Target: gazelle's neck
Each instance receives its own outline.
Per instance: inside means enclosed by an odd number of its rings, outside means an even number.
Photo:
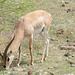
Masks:
[[[11,50],[13,53],[17,52],[18,49],[23,39],[23,35],[22,34],[18,34],[14,36],[12,40],[8,45],[9,45],[6,51],[7,55]]]

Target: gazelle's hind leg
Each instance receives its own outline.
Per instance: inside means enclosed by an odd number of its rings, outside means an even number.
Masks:
[[[44,48],[41,60],[40,62],[42,63],[43,61],[45,51],[47,42],[47,38],[46,35],[47,37],[46,27],[44,27],[42,32],[41,33],[43,38],[44,36]]]
[[[32,35],[29,40],[29,47],[31,59],[31,65],[33,65],[33,61],[32,50],[32,46],[33,34]]]
[[[46,47],[45,54],[44,60],[46,60],[47,55],[48,56],[49,44],[49,37],[47,37],[47,43]]]
[[[19,47],[19,52],[18,61],[17,66],[19,66],[21,58],[21,54],[22,48],[22,43]]]

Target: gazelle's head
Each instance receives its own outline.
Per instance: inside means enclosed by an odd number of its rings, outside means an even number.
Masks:
[[[11,50],[8,54],[7,54],[0,52],[0,54],[3,60],[4,64],[4,66],[3,67],[7,69],[9,69],[10,66],[14,58],[14,56]]]

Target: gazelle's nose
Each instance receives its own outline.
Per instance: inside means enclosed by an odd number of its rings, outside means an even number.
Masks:
[[[3,67],[6,68],[5,64]]]

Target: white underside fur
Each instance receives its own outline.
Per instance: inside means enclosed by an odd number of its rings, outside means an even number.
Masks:
[[[39,34],[45,26],[43,23],[43,26],[40,28],[36,30],[34,30],[33,34]]]

